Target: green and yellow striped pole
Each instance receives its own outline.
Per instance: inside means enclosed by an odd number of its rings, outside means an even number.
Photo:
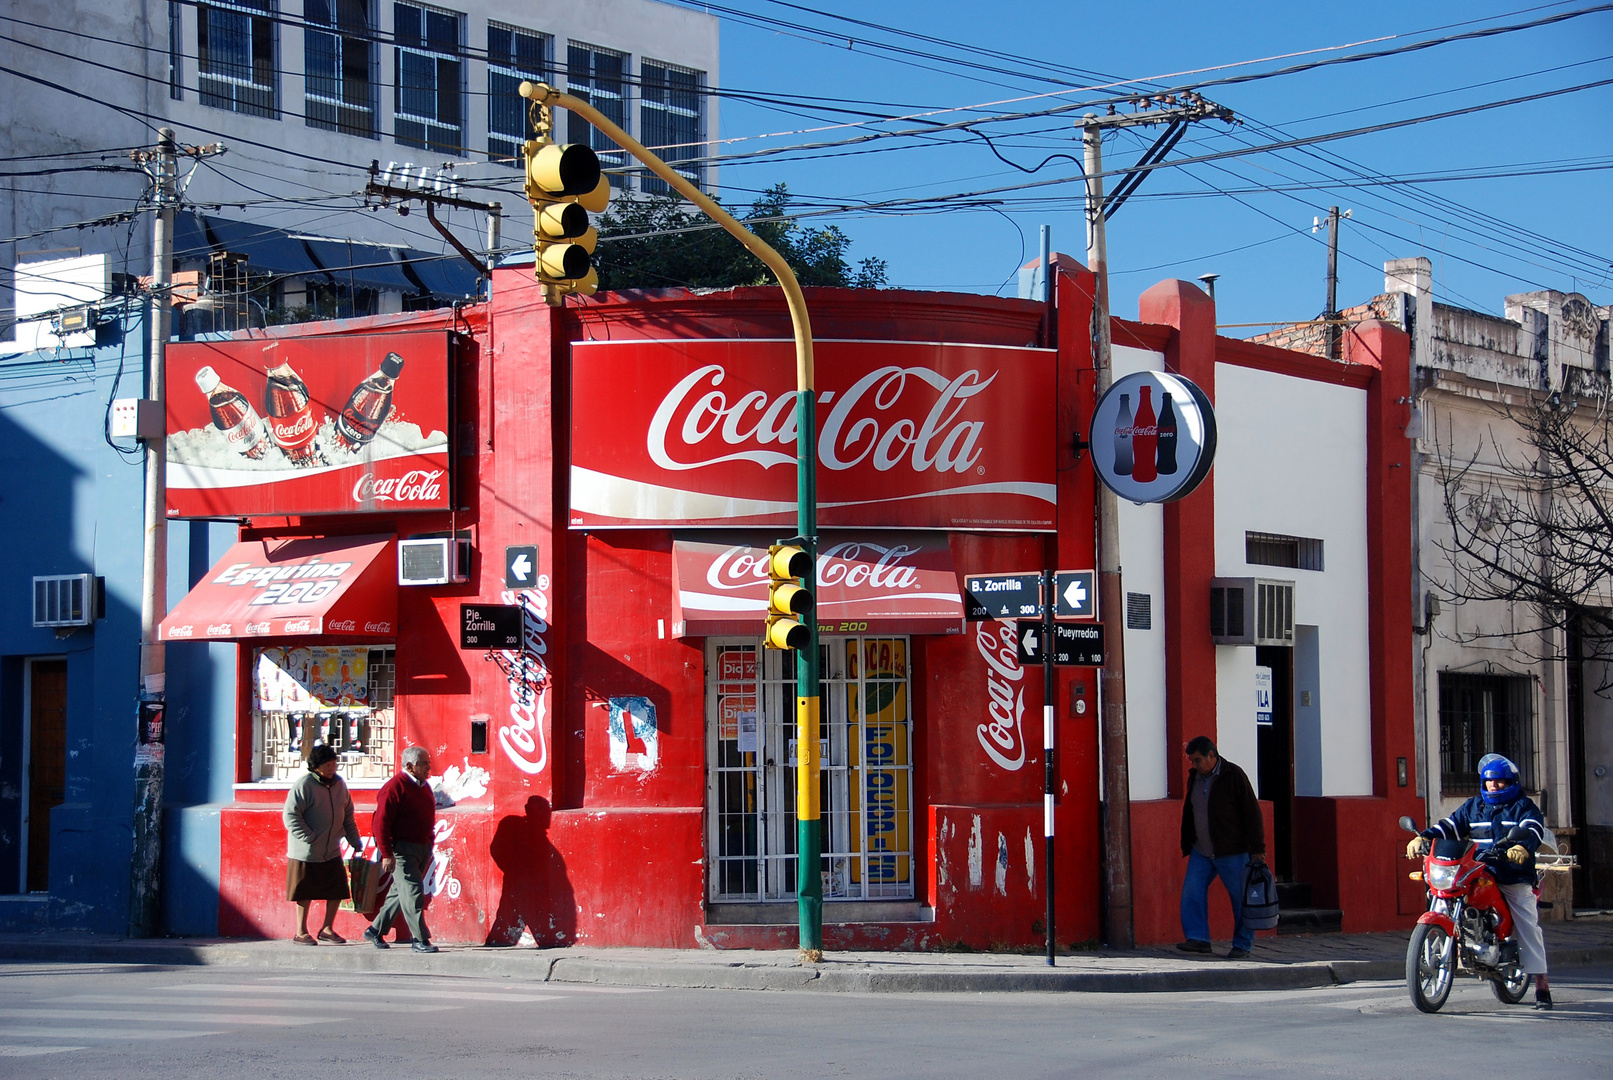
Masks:
[[[733,235],[774,273],[785,295],[795,337],[797,378],[798,530],[805,549],[813,560],[813,579],[807,587],[815,590],[816,539],[814,362],[812,336],[804,297],[793,271],[783,257],[682,176],[585,101],[541,83],[523,82],[518,92],[535,105],[563,107],[583,117]],[[797,660],[797,775],[798,903],[802,958],[816,962],[822,955],[821,830],[819,804],[819,657],[815,610],[804,621],[810,635]]]

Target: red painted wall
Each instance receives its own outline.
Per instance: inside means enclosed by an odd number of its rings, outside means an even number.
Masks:
[[[1183,940],[1180,912],[1180,898],[1187,860],[1181,853],[1180,835],[1183,802],[1180,798],[1132,802],[1132,860],[1134,880],[1134,934],[1138,946],[1166,944]],[[1233,930],[1230,900],[1220,884],[1213,882],[1210,891],[1210,923],[1213,938],[1218,941],[1230,940]],[[1260,802],[1267,839],[1273,835],[1272,803]],[[1259,936],[1275,935],[1275,931],[1264,931]],[[1186,771],[1184,767],[1181,780],[1185,783]]]

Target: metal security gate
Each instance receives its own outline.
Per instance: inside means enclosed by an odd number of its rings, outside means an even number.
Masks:
[[[909,899],[913,898],[913,780],[909,645],[906,637],[825,637],[820,644],[822,680],[821,798],[824,852],[821,867],[825,900]],[[758,639],[714,639],[708,643],[708,850],[711,854],[710,899],[715,902],[793,901],[796,897],[795,746],[795,654],[763,649]]]

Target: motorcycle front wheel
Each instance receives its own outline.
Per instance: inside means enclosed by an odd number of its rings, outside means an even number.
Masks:
[[[1406,966],[1408,991],[1415,1006],[1423,1013],[1436,1013],[1448,998],[1454,981],[1455,957],[1454,943],[1442,928],[1434,924],[1420,922],[1415,929],[1409,943]]]
[[[1505,1004],[1518,1004],[1524,999],[1532,978],[1523,970],[1520,962],[1515,960],[1498,969],[1491,981],[1492,988],[1497,998]]]

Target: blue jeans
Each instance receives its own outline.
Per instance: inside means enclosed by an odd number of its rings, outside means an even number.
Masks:
[[[1195,850],[1190,854],[1181,894],[1180,915],[1185,939],[1208,942],[1211,938],[1208,920],[1208,893],[1213,879],[1219,875],[1229,894],[1235,921],[1233,947],[1248,950],[1253,946],[1254,932],[1244,926],[1242,918],[1242,892],[1249,855],[1244,853],[1211,859]]]

